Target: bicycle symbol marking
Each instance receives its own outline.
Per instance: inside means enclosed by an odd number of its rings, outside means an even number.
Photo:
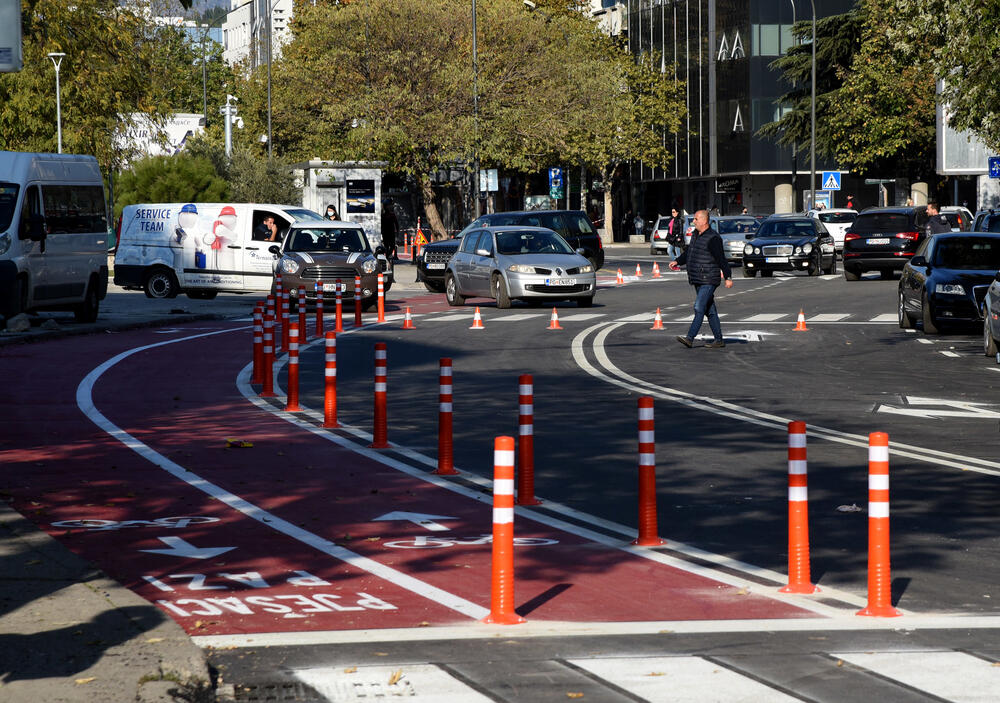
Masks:
[[[121,521],[98,519],[65,520],[50,523],[54,527],[85,529],[91,531],[105,531],[139,527],[153,527],[175,529],[180,529],[192,525],[219,522],[219,518],[203,516],[175,516],[146,520],[131,520]]]
[[[487,545],[492,543],[492,534],[486,534],[478,537],[466,538],[437,536],[433,537],[421,536],[399,540],[390,541],[383,544],[387,547],[401,549],[433,549],[449,547],[460,545]],[[541,546],[557,544],[558,540],[543,538],[515,537],[513,540],[514,546]]]

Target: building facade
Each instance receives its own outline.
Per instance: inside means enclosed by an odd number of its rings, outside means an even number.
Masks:
[[[293,0],[231,0],[231,9],[222,25],[224,50],[223,57],[228,65],[244,65],[248,72],[268,63],[268,30],[270,30],[272,60],[280,56],[281,46],[291,39],[289,25],[293,10]],[[270,29],[267,23],[270,13]]]
[[[724,214],[738,213],[744,206],[757,213],[776,212],[776,189],[796,177],[793,209],[804,208],[803,192],[808,195],[810,168],[808,153],[793,162],[792,149],[755,135],[760,126],[779,118],[785,108],[777,99],[790,88],[769,65],[792,47],[792,22],[812,19],[812,4],[805,0],[624,0],[625,18],[623,25],[630,51],[638,57],[659,55],[662,71],[671,72],[684,84],[687,112],[678,133],[663,135],[668,145],[673,144],[673,160],[665,170],[637,162],[632,169],[632,199],[637,210],[649,218],[676,205],[688,210],[715,206]],[[854,5],[853,0],[814,0],[817,18],[847,12]],[[820,171],[837,169],[835,164],[817,157],[816,190],[821,190]]]

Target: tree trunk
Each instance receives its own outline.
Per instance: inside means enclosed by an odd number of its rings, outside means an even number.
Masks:
[[[427,174],[421,174],[420,180],[424,204],[424,209],[427,219],[427,223],[431,229],[431,240],[438,240],[447,238],[447,234],[436,205],[435,195],[430,178]]]
[[[608,243],[614,241],[614,232],[613,227],[615,215],[613,205],[613,170],[604,167],[600,172],[604,195],[604,220],[605,238]]]

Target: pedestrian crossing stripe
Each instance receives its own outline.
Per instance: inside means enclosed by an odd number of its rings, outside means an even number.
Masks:
[[[850,313],[820,313],[805,319],[810,323],[845,324],[862,324],[897,323],[897,313],[885,313],[870,317],[866,315],[854,315]],[[727,317],[730,313],[719,313],[720,319],[725,319],[730,324],[778,324],[794,321],[796,315],[789,313],[761,313],[739,318]],[[549,319],[552,313],[521,313],[505,314],[500,312],[483,317],[485,322],[520,322],[532,320]],[[469,321],[472,316],[468,313],[447,312],[436,316],[431,314],[422,319],[430,322]],[[560,322],[583,322],[607,317],[607,313],[566,313],[559,316]],[[643,312],[638,314],[612,319],[617,323],[652,323],[654,312]],[[663,323],[690,323],[693,319],[693,313],[679,318],[663,314]]]

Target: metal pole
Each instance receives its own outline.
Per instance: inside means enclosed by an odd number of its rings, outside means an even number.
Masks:
[[[797,150],[797,140],[793,140],[791,167],[793,202],[792,206],[793,212],[797,211],[797,199],[796,195],[797,175],[797,163],[798,159]],[[796,11],[795,0],[790,0],[792,11],[792,20],[793,31],[796,21]],[[795,83],[793,80],[792,86],[794,89]]]
[[[60,65],[65,53],[60,52],[53,52],[46,54],[53,63],[55,69],[56,83],[57,130],[57,145],[58,153],[62,153],[61,113]]]
[[[474,118],[474,182],[473,186],[475,202],[474,209],[475,218],[479,218],[481,214],[480,191],[480,170],[478,148],[478,64],[477,41],[477,9],[476,0],[472,0],[472,45],[473,67],[473,96]]]
[[[272,159],[272,107],[271,84],[272,39],[272,21],[273,3],[268,7],[267,18],[267,118],[267,126],[268,158]]]
[[[810,152],[811,173],[810,180],[811,202],[811,207],[815,208],[816,204],[815,199],[815,176],[816,172],[815,155],[816,125],[816,13],[814,0],[810,0],[812,8],[812,49],[811,70],[811,137]]]
[[[203,111],[205,123],[205,127],[207,128],[208,122],[207,97],[207,71],[206,66],[205,39],[207,38],[208,28],[206,28],[202,38],[202,58],[203,80]]]

